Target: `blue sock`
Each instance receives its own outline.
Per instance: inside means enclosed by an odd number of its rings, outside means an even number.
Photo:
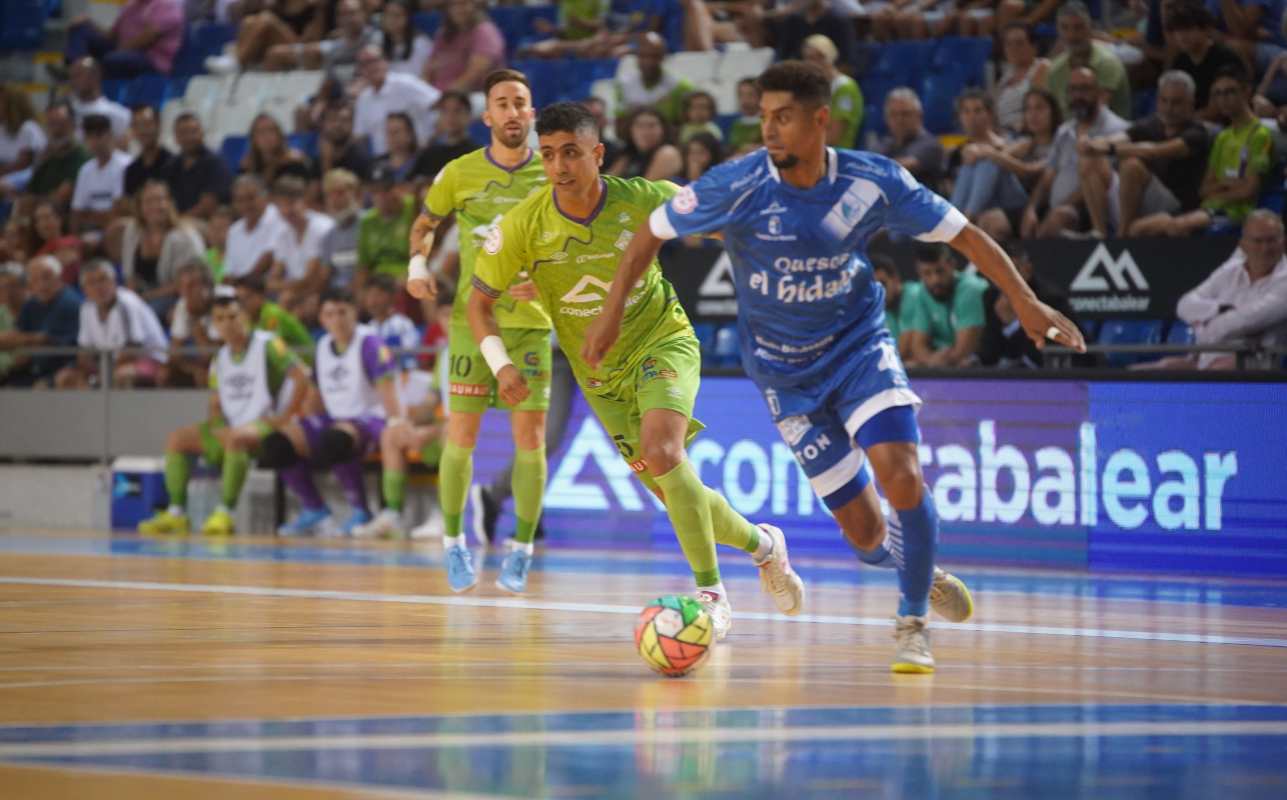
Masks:
[[[895,528],[898,524],[895,517],[887,520],[887,538],[872,551],[865,551],[853,546],[853,548],[859,559],[864,564],[878,568],[897,569],[899,565],[890,547],[895,540]],[[897,534],[897,546],[901,552],[901,528]]]
[[[906,510],[896,510],[897,524],[891,520],[888,542],[889,548],[898,565],[900,592],[899,615],[925,616],[928,611],[928,595],[931,584],[938,536],[938,517],[929,487],[924,487],[920,504],[914,508]]]

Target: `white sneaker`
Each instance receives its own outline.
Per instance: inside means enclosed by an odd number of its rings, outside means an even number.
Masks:
[[[333,514],[320,521],[314,528],[314,535],[318,538],[344,538],[344,533]]]
[[[762,590],[773,598],[778,610],[785,615],[792,616],[799,614],[802,609],[805,592],[803,582],[790,566],[786,541],[783,533],[779,528],[762,522],[758,527],[762,533],[770,537],[773,544],[771,553],[761,562],[757,562],[760,572],[760,581]]]
[[[727,598],[706,590],[699,589],[695,596],[711,618],[716,641],[723,640],[727,635],[731,627],[731,607]]]
[[[442,539],[445,533],[445,521],[440,508],[435,505],[430,509],[428,517],[425,522],[411,529],[409,535],[411,539]]]
[[[930,674],[934,672],[935,662],[929,646],[929,637],[926,628],[926,617],[908,615],[895,617],[896,654],[890,668],[892,672],[907,674]]]
[[[958,623],[968,620],[973,614],[974,606],[971,594],[965,583],[955,576],[935,566],[929,597],[931,608],[947,621]]]
[[[401,538],[402,530],[401,515],[396,511],[389,509],[384,509],[370,522],[356,526],[353,530],[352,534],[354,538],[367,538],[386,537]]]
[[[235,56],[231,55],[215,55],[207,58],[204,63],[206,70],[212,74],[223,75],[233,74],[240,69],[240,65]]]

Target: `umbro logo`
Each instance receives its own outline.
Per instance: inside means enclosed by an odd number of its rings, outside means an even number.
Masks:
[[[788,212],[787,208],[777,201],[776,200],[758,214],[764,216],[776,214],[784,214]]]

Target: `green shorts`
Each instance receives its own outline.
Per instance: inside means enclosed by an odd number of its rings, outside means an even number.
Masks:
[[[221,420],[216,422],[205,420],[198,425],[202,449],[202,457],[204,461],[212,466],[221,466],[223,459],[224,449],[216,434],[220,430],[227,427],[227,423]],[[265,420],[258,420],[251,424],[256,427],[261,440],[274,430]],[[256,453],[252,452],[251,456],[255,458]]]
[[[511,360],[527,382],[530,392],[527,399],[512,408],[499,397],[495,379],[468,327],[454,325],[450,328],[448,349],[450,386],[448,408],[450,412],[482,413],[489,409],[547,411],[549,404],[552,362],[551,347],[551,332],[545,329],[501,328],[501,337]]]
[[[705,426],[692,415],[700,383],[701,360],[698,340],[690,335],[669,340],[653,346],[635,363],[633,381],[623,381],[625,388],[611,394],[594,394],[592,389],[584,392],[587,401],[622,456],[642,482],[655,492],[656,487],[642,454],[640,434],[643,413],[653,409],[668,409],[684,415],[690,420],[684,444],[690,443]]]

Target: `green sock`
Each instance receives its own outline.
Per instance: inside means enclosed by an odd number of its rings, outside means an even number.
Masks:
[[[170,499],[170,506],[186,507],[187,489],[191,466],[188,456],[182,453],[168,452],[165,455],[165,486]]]
[[[716,554],[710,506],[705,495],[706,489],[689,461],[685,460],[664,475],[655,476],[655,481],[664,493],[666,509],[682,548],[693,572],[698,587],[712,586],[721,582]]]
[[[421,461],[425,466],[439,464],[443,450],[444,440],[438,439],[427,442],[421,450]]]
[[[723,495],[708,487],[704,487],[709,505],[714,536],[717,543],[741,549],[748,553],[754,554],[758,548],[760,537],[759,529],[731,507]]]
[[[445,442],[439,464],[439,497],[445,520],[445,535],[451,538],[460,537],[462,530],[463,512],[472,478],[472,448],[459,447],[450,442]]]
[[[530,543],[534,540],[536,527],[540,517],[548,470],[545,446],[532,450],[516,449],[515,462],[511,476],[511,486],[515,504],[515,514],[517,519],[515,539],[522,544]]]
[[[222,470],[222,490],[221,499],[224,506],[230,509],[235,507],[250,467],[250,459],[249,454],[243,451],[227,451],[224,456]]]
[[[382,485],[385,508],[398,512],[402,512],[405,496],[405,489],[407,476],[404,470],[384,469],[382,476]]]

